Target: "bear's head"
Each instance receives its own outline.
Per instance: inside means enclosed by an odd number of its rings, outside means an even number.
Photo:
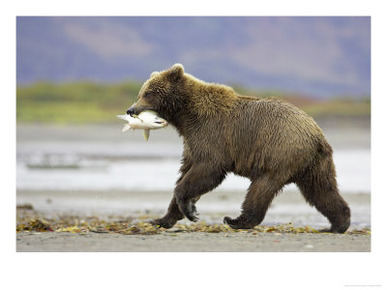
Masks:
[[[158,113],[159,116],[170,122],[174,123],[174,122],[186,107],[186,103],[187,97],[184,89],[185,85],[185,77],[183,64],[176,64],[164,71],[151,73],[150,77],[143,85],[139,92],[138,101],[127,110],[127,114],[133,115],[134,114],[138,114],[145,110],[152,110]]]

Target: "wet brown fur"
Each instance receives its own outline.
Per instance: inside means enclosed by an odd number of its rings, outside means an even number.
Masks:
[[[223,181],[227,173],[231,172],[250,179],[251,184],[242,207],[242,214],[234,220],[226,216],[224,221],[234,228],[251,228],[261,223],[271,202],[278,192],[288,183],[294,183],[298,186],[306,201],[327,217],[331,224],[331,232],[345,232],[350,225],[350,209],[338,192],[335,169],[332,157],[332,150],[321,130],[312,118],[298,108],[286,102],[276,99],[241,96],[228,86],[203,82],[184,72],[183,66],[178,64],[165,71],[153,73],[140,90],[138,102],[130,108],[135,114],[148,108],[157,111],[159,115],[175,127],[184,140],[184,149],[181,170],[181,175],[176,184],[174,195],[166,215],[153,223],[169,228],[185,216],[193,221],[197,221],[195,204],[201,195],[214,189]]]

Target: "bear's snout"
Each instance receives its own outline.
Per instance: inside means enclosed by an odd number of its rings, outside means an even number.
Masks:
[[[136,103],[131,106],[131,107],[127,109],[126,114],[132,116],[137,115],[144,111],[149,110],[155,110],[150,106],[146,105],[144,106],[140,104]]]
[[[133,106],[131,107],[127,110],[126,114],[132,116],[135,114],[135,109]]]

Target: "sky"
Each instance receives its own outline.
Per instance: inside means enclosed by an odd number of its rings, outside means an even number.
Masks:
[[[24,85],[39,81],[74,81],[85,80],[105,82],[114,82],[132,79],[140,81],[146,80],[151,72],[166,69],[175,63],[182,63],[186,71],[205,81],[239,85],[258,90],[275,90],[322,98],[328,98],[340,96],[362,97],[370,95],[370,17],[17,17],[17,84]]]

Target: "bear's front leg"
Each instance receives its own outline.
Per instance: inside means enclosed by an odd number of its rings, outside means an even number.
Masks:
[[[181,212],[177,203],[174,195],[173,197],[168,208],[167,212],[164,217],[150,221],[153,225],[156,225],[165,228],[171,228],[175,225],[177,221],[182,219],[185,217],[184,216]],[[192,164],[190,161],[189,154],[189,150],[185,149],[183,154],[182,165],[180,169],[181,174],[179,178],[176,183],[177,184],[180,182],[189,171],[192,166]]]
[[[195,222],[198,220],[196,210],[195,204],[200,197],[202,195],[212,190],[218,186],[224,179],[226,175],[224,171],[220,169],[214,168],[214,165],[203,163],[198,164],[193,164],[189,171],[184,176],[177,184],[175,188],[174,195],[176,199],[177,204],[181,212],[190,220]]]
[[[173,197],[168,208],[167,214],[163,217],[159,219],[152,220],[151,223],[155,225],[157,225],[164,228],[172,228],[178,220],[183,219],[184,217],[179,208],[175,197]]]

